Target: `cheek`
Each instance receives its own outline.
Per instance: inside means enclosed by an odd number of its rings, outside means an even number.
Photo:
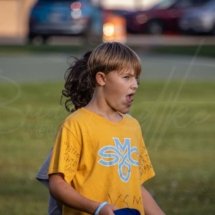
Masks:
[[[128,85],[129,84],[125,82],[124,79],[117,78],[113,78],[113,79],[108,81],[107,83],[106,81],[106,87],[105,85],[106,91],[107,93],[111,93],[114,97],[122,95],[126,93]]]
[[[106,83],[105,87],[106,91],[106,92],[110,92],[113,93],[118,91],[120,87],[120,85],[114,81]]]

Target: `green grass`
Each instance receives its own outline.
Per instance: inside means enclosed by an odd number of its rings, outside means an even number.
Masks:
[[[145,82],[141,83],[131,114],[139,120],[144,132],[144,136],[156,173],[156,177],[146,183],[146,187],[150,190],[163,209],[170,215],[199,215],[205,214],[210,215],[215,214],[215,181],[214,154],[215,146],[214,142],[215,136],[215,102],[214,98],[215,86],[214,82],[191,82],[181,83],[180,81],[168,83],[162,81],[158,82]],[[19,215],[46,215],[48,194],[45,188],[35,180],[36,173],[51,147],[59,124],[67,114],[59,103],[62,83],[42,83],[36,84],[0,85],[0,141],[1,145],[0,160],[1,175],[0,180],[0,214]]]
[[[192,56],[196,54],[198,55],[198,56],[215,58],[215,45],[203,45],[199,44],[201,45],[176,45],[164,46],[160,46],[152,48],[152,51],[159,54],[168,54],[181,55],[185,55]]]

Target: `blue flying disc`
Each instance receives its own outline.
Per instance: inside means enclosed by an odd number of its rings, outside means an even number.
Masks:
[[[116,210],[114,212],[115,215],[141,215],[139,211],[135,209],[129,208],[124,208]]]

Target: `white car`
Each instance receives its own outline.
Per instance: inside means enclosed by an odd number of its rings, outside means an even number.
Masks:
[[[215,0],[211,0],[202,6],[195,8],[193,8],[186,12],[183,16],[179,22],[180,29],[184,32],[186,33],[190,33],[203,34],[201,33],[211,34],[215,35]]]

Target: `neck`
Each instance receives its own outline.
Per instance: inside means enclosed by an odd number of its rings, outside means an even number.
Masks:
[[[120,121],[123,117],[123,115],[117,111],[113,109],[112,109],[108,106],[102,102],[102,100],[96,98],[98,97],[94,96],[93,97],[86,107],[84,107],[93,112],[94,112],[99,115],[111,121],[116,122]]]

